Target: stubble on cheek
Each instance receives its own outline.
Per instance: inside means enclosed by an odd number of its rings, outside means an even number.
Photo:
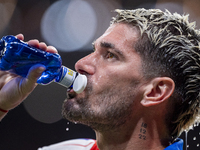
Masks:
[[[89,116],[91,115],[88,115],[91,107],[89,101],[88,103],[89,96],[92,90],[92,88],[90,84],[86,87],[86,88],[84,92],[71,99],[70,98],[65,100],[62,107],[62,114],[64,118],[69,120],[73,122],[80,122],[84,120]]]
[[[108,130],[119,127],[120,126],[126,122],[129,118],[130,114],[132,113],[132,109],[134,104],[132,100],[133,96],[134,98],[134,94],[132,91],[133,86],[130,85],[129,88],[123,89],[120,87],[116,86],[106,90],[105,89],[99,93],[98,94],[93,92],[92,87],[87,87],[87,88],[84,93],[77,96],[76,98],[72,99],[65,100],[63,104],[63,112],[62,110],[63,117],[73,122],[81,123],[89,126],[96,130]]]

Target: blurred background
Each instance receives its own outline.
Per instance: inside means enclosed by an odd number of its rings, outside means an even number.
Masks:
[[[15,35],[19,33],[23,33],[25,37],[25,41],[32,39],[37,39],[57,48],[63,60],[63,65],[73,69],[76,61],[88,54],[92,51],[91,43],[102,34],[106,30],[110,23],[110,19],[115,16],[114,9],[121,8],[125,9],[146,8],[158,8],[163,10],[167,9],[172,12],[177,12],[181,14],[190,14],[190,21],[196,21],[197,27],[200,27],[200,0],[0,0],[0,36],[9,35]],[[74,124],[66,120],[62,119],[61,112],[61,105],[66,96],[66,89],[55,83],[53,83],[46,86],[38,86],[30,96],[19,106],[13,110],[11,110],[5,118],[0,123],[0,150],[35,150],[40,147],[75,138],[91,138],[95,139],[95,135],[91,128],[78,124]],[[197,124],[194,128],[187,133],[184,132],[180,137],[185,140],[184,150],[200,150],[200,128]]]

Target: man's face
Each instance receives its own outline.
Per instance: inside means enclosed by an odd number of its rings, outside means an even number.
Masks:
[[[75,95],[73,91],[68,92],[70,98],[66,99],[63,105],[63,116],[67,119],[73,121],[82,123],[88,125],[97,130],[104,130],[119,126],[127,121],[132,115],[136,114],[139,103],[138,102],[141,98],[141,94],[140,89],[143,80],[141,70],[141,60],[138,54],[134,50],[133,45],[137,38],[137,34],[136,29],[132,28],[125,24],[115,24],[108,28],[106,32],[99,38],[94,42],[94,52],[78,61],[75,66],[75,67],[78,72],[86,75],[88,79],[88,83],[86,89],[81,93]]]

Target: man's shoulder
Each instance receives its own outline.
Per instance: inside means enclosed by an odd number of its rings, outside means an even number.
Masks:
[[[175,142],[163,150],[183,150],[183,140],[178,138],[178,139],[175,140]]]
[[[69,140],[62,142],[47,146],[37,149],[39,150],[98,150],[96,145],[96,141],[92,139],[72,139],[74,140]]]

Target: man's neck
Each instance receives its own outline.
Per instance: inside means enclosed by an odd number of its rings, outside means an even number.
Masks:
[[[157,124],[155,122],[157,121],[146,122],[142,120],[140,120],[134,127],[133,123],[132,125],[126,125],[117,129],[101,132],[96,131],[97,144],[100,150],[142,150],[146,149],[151,150],[162,150],[169,145],[170,140],[169,136],[164,135],[165,133],[164,134],[165,130],[161,131],[160,130]],[[159,134],[157,133],[164,133],[163,135]]]

